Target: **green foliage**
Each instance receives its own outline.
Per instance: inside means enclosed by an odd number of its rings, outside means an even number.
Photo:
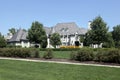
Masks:
[[[91,35],[92,35],[91,31],[88,31],[85,35],[85,40],[84,38],[83,45],[86,46],[90,46],[91,43],[92,45],[92,40]]]
[[[53,51],[75,51],[80,50],[80,48],[52,48]],[[40,51],[47,51],[47,49],[45,48],[40,48]]]
[[[99,61],[100,62],[108,60],[107,59],[107,55],[108,53],[107,52],[109,51],[105,50],[98,50],[96,55],[95,56],[95,61]]]
[[[0,47],[0,56],[7,57],[18,57],[22,58],[33,57],[39,57],[38,53],[39,55],[39,53],[40,52],[35,49],[33,51],[33,49],[19,48],[5,48],[1,49]]]
[[[104,40],[105,42],[107,38],[107,34],[108,30],[107,25],[100,16],[98,17],[97,17],[92,21],[91,26],[91,37],[93,42],[91,43],[95,44],[99,44],[104,42]]]
[[[100,61],[105,62],[109,62],[116,63],[120,63],[120,50],[116,49],[109,49],[107,50],[99,50],[97,54],[96,55],[96,60],[102,62]]]
[[[52,49],[53,54],[53,58],[58,59],[70,59],[70,55],[71,51],[53,51]],[[42,59],[46,51],[40,51],[40,56]]]
[[[3,48],[5,49],[1,49],[0,52],[0,56],[11,57],[22,57],[20,58],[30,57],[29,50],[22,49],[14,48]]]
[[[71,56],[71,59],[79,61],[90,61],[94,59],[94,55],[92,50],[88,49],[81,49],[75,53],[71,53],[70,58]]]
[[[86,65],[88,66],[84,65],[79,65],[59,64],[53,63],[33,62],[21,61],[5,60],[0,60],[0,80],[22,80],[20,79],[25,80],[120,80],[120,68],[105,67]]]
[[[28,38],[30,42],[35,43],[36,43],[40,44],[42,48],[46,48],[47,44],[47,38],[45,30],[43,28],[43,24],[40,23],[36,21],[32,23],[31,27],[28,31],[28,37],[26,38]]]
[[[31,58],[40,58],[40,56],[39,49],[33,48],[30,49]]]
[[[86,45],[93,44],[98,44],[99,45],[101,43],[105,42],[107,40],[107,36],[108,30],[107,25],[104,21],[99,15],[98,17],[97,17],[92,21],[91,26],[91,30],[87,32],[89,33],[86,34],[86,38],[85,40],[86,42],[87,40]]]
[[[115,46],[116,48],[120,48],[120,41],[115,41]]]
[[[45,54],[44,52],[43,58],[48,59],[52,59],[53,57],[53,53],[52,49],[48,49],[46,52]]]
[[[71,61],[72,60],[76,60],[76,52],[75,51],[71,51],[70,56]]]
[[[115,26],[113,27],[112,36],[115,43],[115,47],[118,48],[120,48],[120,25]]]
[[[10,30],[9,28],[9,32],[12,33],[13,36],[16,32],[16,29],[15,28],[11,28]]]
[[[61,44],[60,35],[57,33],[53,33],[50,38],[50,42],[56,49],[56,45],[60,45]]]
[[[80,36],[80,40],[79,40],[82,44],[84,41],[84,36]]]
[[[16,46],[15,45],[7,44],[6,48],[16,48]]]
[[[40,57],[39,52],[39,50],[35,50],[35,54],[34,52],[35,56],[33,57],[38,58]]]
[[[46,48],[48,43],[47,42],[47,36],[45,35],[43,36],[42,37],[42,41],[41,46],[42,48]]]
[[[102,47],[106,48],[110,48],[115,47],[115,45],[114,41],[112,37],[112,34],[110,32],[106,35],[108,36],[106,41],[103,43]]]
[[[0,32],[0,48],[6,47],[7,45],[7,43],[3,36],[2,36]]]

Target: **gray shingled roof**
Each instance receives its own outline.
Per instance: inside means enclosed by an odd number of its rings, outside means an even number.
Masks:
[[[74,22],[71,22],[67,23],[59,23],[55,25],[57,26],[53,27],[52,31],[53,31],[60,34],[60,35],[64,35],[62,34],[67,35],[65,34],[69,35],[72,35],[76,33],[78,33],[80,35],[84,35],[87,31],[87,30],[83,28],[79,28],[77,24]]]
[[[78,34],[85,35],[86,34],[88,30],[83,28],[79,28]]]
[[[8,41],[11,42],[18,42],[22,40],[27,40],[27,37],[28,33],[21,29],[20,28],[14,36],[13,34],[13,37]]]
[[[50,34],[51,30],[51,28],[49,27],[44,27],[46,34]]]

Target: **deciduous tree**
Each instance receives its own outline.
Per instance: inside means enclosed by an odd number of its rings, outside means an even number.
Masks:
[[[112,36],[115,43],[115,47],[120,47],[120,25],[115,26],[113,27]]]
[[[42,48],[45,48],[47,45],[47,36],[45,30],[43,28],[43,24],[42,24],[37,21],[36,21],[32,23],[31,27],[28,31],[28,37],[29,41],[35,43],[36,44],[40,44]]]
[[[50,42],[56,49],[56,45],[60,45],[61,44],[60,35],[57,33],[53,33],[50,38]]]
[[[92,22],[90,26],[91,26],[91,30],[89,31],[88,31],[86,39],[87,38],[88,39],[88,43],[91,44],[98,44],[99,45],[104,42],[108,40],[107,39],[108,34],[107,36],[108,30],[107,24],[104,22],[104,20],[99,16],[95,18]]]

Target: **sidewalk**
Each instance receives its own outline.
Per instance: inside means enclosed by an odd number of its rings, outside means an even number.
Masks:
[[[37,62],[41,62],[52,63],[56,63],[65,64],[78,65],[83,65],[96,66],[100,66],[103,67],[101,66],[105,67],[109,67],[120,68],[120,66],[117,66],[107,65],[93,64],[79,63],[65,62],[56,61],[52,61],[38,60],[28,59],[14,58],[0,57],[1,61],[2,59],[9,60],[13,60],[26,61]]]

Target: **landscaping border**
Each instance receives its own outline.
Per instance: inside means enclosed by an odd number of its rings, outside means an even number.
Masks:
[[[0,57],[0,61],[1,59],[6,60],[13,60],[26,61],[36,62],[40,62],[53,63],[65,64],[78,65],[83,65],[90,66],[94,66],[107,67],[120,68],[120,66],[112,65],[106,65],[100,64],[96,64],[82,63],[77,63],[69,62],[55,61],[45,60],[31,59],[18,58],[14,58],[4,57]]]

